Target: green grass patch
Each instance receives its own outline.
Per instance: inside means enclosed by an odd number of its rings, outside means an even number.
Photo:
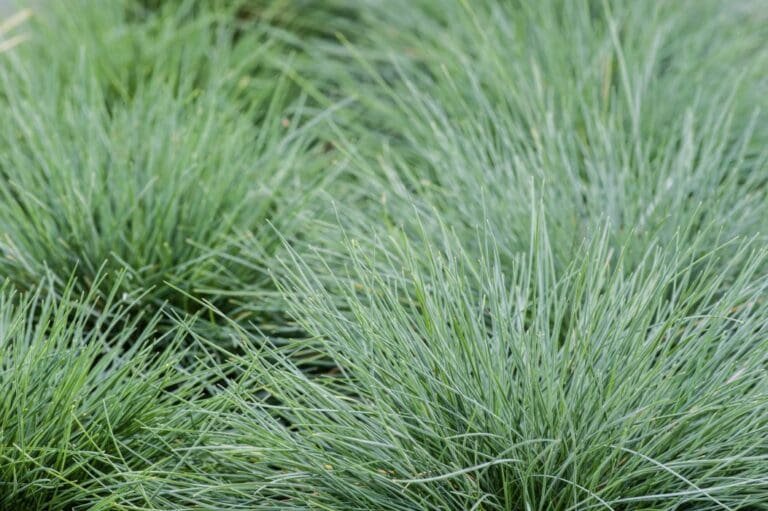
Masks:
[[[768,509],[768,132],[765,121],[768,20],[760,1],[501,0],[174,0],[50,1],[0,23],[0,508],[27,510],[288,510],[656,511]]]

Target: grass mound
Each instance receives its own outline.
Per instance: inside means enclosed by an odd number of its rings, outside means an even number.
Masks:
[[[361,42],[340,48],[337,65],[321,76],[356,101],[337,118],[336,139],[344,140],[354,168],[364,176],[361,188],[389,221],[413,228],[413,205],[428,213],[418,220],[440,230],[432,216],[462,231],[464,240],[471,240],[478,225],[489,225],[504,257],[527,248],[531,203],[545,202],[558,266],[566,263],[583,239],[610,223],[609,235],[614,248],[623,247],[629,259],[641,258],[650,242],[672,242],[682,229],[696,236],[706,226],[714,237],[748,235],[766,231],[766,178],[762,170],[768,159],[764,113],[767,84],[758,74],[768,58],[763,41],[765,30],[748,12],[728,8],[717,2],[570,2],[547,0],[537,3],[492,1],[435,3],[430,1],[371,3],[358,32],[344,35]],[[734,80],[719,80],[735,62],[750,62]]]
[[[137,320],[124,321],[130,309],[112,293],[97,307],[98,298],[94,292],[84,296],[74,295],[70,285],[60,297],[40,289],[29,295],[20,295],[5,288],[0,293],[0,490],[0,506],[6,509],[43,510],[76,509],[91,502],[105,484],[120,482],[123,473],[149,469],[169,455],[168,447],[157,440],[151,429],[173,422],[181,410],[180,404],[200,393],[195,377],[181,371],[178,365],[183,353],[178,341],[168,343],[172,348],[160,352],[152,326],[158,319],[149,321],[150,328],[141,331],[135,327]]]
[[[298,270],[289,284],[295,295],[293,312],[343,370],[338,376],[312,380],[285,359],[266,364],[263,350],[241,360],[251,375],[221,396],[220,423],[207,440],[206,459],[218,460],[218,466],[201,475],[216,481],[198,505],[211,510],[217,505],[253,509],[635,509],[761,509],[768,496],[768,483],[764,476],[768,399],[765,386],[767,311],[765,276],[756,274],[768,254],[753,243],[739,244],[731,261],[736,280],[724,281],[721,264],[722,246],[699,258],[692,247],[672,256],[651,248],[630,277],[621,271],[625,255],[610,252],[606,236],[581,249],[563,273],[554,272],[554,253],[542,227],[534,231],[531,251],[516,258],[512,270],[505,274],[492,241],[482,261],[475,260],[449,239],[441,248],[398,244],[384,263],[351,247],[349,274],[332,286]]]
[[[4,233],[0,242],[0,270],[2,277],[23,289],[34,287],[50,271],[61,288],[74,271],[81,289],[89,288],[105,264],[111,276],[124,269],[120,292],[139,297],[152,308],[168,302],[183,313],[201,308],[193,297],[203,297],[235,315],[238,308],[231,295],[248,292],[251,304],[271,300],[272,285],[264,267],[280,245],[277,229],[285,236],[292,235],[310,208],[313,191],[333,173],[324,171],[325,158],[306,133],[305,101],[290,92],[290,84],[275,72],[269,87],[251,84],[249,63],[260,59],[245,52],[257,48],[256,41],[231,43],[232,34],[217,34],[214,13],[201,14],[189,21],[180,14],[132,23],[123,19],[117,2],[102,11],[85,2],[85,19],[60,13],[70,37],[58,49],[52,39],[61,33],[53,28],[46,39],[41,30],[33,33],[38,39],[23,54],[10,56],[0,75],[3,84],[2,115],[7,120],[0,129],[3,153],[0,157],[0,225]],[[251,247],[249,263],[237,262],[241,247]],[[107,293],[114,286],[114,278],[102,278],[102,290]],[[73,34],[86,33],[85,42]]]

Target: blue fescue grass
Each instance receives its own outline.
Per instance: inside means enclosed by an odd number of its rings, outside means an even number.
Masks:
[[[565,263],[584,237],[610,221],[612,242],[639,258],[650,241],[671,240],[682,227],[693,233],[714,222],[729,236],[748,235],[766,230],[766,139],[764,108],[768,87],[759,70],[767,60],[764,25],[742,12],[714,2],[549,2],[448,2],[440,6],[428,1],[379,4],[371,1],[358,33],[343,34],[359,42],[339,46],[331,55],[330,73],[310,69],[357,101],[330,136],[348,153],[356,170],[365,176],[360,190],[393,224],[410,224],[414,200],[426,212],[436,210],[446,224],[465,227],[467,240],[478,225],[489,223],[505,254],[526,249],[530,203],[545,200],[559,263]],[[732,65],[736,60],[751,63],[737,70]]]
[[[479,260],[448,233],[438,248],[425,239],[414,245],[400,237],[380,242],[391,250],[374,254],[353,244],[348,247],[349,265],[343,276],[321,276],[301,259],[288,262],[290,276],[285,282],[293,314],[341,370],[335,375],[311,378],[282,353],[260,348],[237,359],[244,376],[205,405],[212,421],[191,456],[201,458],[198,474],[169,475],[171,491],[158,491],[164,502],[185,502],[195,509],[479,509],[498,510],[573,509],[763,509],[768,497],[768,482],[765,478],[767,415],[765,334],[768,330],[765,276],[758,273],[767,256],[764,247],[749,240],[716,247],[701,257],[698,247],[682,247],[675,255],[651,246],[630,275],[622,271],[625,253],[611,251],[606,234],[582,246],[564,270],[557,272],[545,222],[537,221],[531,232],[529,252],[518,254],[511,267],[500,264],[498,246],[481,232],[485,254]],[[722,269],[732,269],[736,280],[725,282]],[[723,253],[737,254],[723,262]]]
[[[0,291],[0,450],[0,505],[7,509],[73,509],[92,501],[106,481],[119,482],[123,471],[145,470],[169,457],[170,449],[151,432],[153,427],[166,426],[174,417],[191,418],[180,405],[202,392],[196,377],[181,370],[182,349],[179,337],[169,332],[165,341],[154,330],[158,317],[150,318],[146,327],[138,327],[139,316],[130,315],[132,305],[121,301],[116,291],[103,297],[94,292],[83,295],[74,294],[71,284],[59,296],[42,286],[30,294],[19,295],[5,287]],[[172,348],[160,351],[161,341]]]
[[[0,508],[64,509],[584,510],[768,510],[768,279],[768,154],[765,16],[758,1],[729,2],[417,0],[239,1],[71,0],[0,24],[0,412]]]
[[[249,34],[234,41],[234,27],[219,26],[225,12],[204,12],[194,17],[184,10],[134,23],[128,22],[120,1],[101,9],[85,1],[78,15],[60,11],[54,19],[61,25],[45,36],[45,20],[39,22],[27,46],[7,57],[0,75],[3,85],[0,172],[0,225],[3,231],[0,254],[3,278],[22,288],[34,287],[49,271],[61,287],[74,270],[77,283],[87,289],[106,260],[111,276],[123,270],[122,293],[140,296],[152,308],[168,302],[183,312],[194,312],[200,296],[237,315],[236,294],[249,291],[250,308],[269,309],[274,293],[265,268],[280,244],[276,229],[288,236],[300,229],[302,218],[313,211],[312,195],[332,174],[322,150],[306,132],[305,100],[285,77],[274,71],[266,85],[259,74],[264,50],[257,35]],[[236,262],[242,246],[249,246],[250,264]],[[114,279],[104,278],[104,290],[110,290]]]

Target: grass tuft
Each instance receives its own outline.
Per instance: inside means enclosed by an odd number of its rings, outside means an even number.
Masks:
[[[184,352],[177,336],[168,340],[169,349],[160,351],[153,327],[159,318],[152,318],[147,329],[137,328],[138,316],[127,322],[131,307],[120,300],[116,290],[102,299],[94,292],[78,296],[70,284],[59,297],[42,288],[22,296],[6,287],[0,292],[0,450],[0,504],[4,509],[43,510],[76,509],[91,501],[105,481],[120,481],[122,473],[148,469],[168,457],[169,447],[156,441],[152,428],[168,424],[175,417],[189,417],[179,405],[201,392],[194,382],[205,375],[191,376],[179,366]]]
[[[611,251],[607,233],[582,247],[562,274],[554,270],[554,253],[543,221],[532,228],[530,252],[518,254],[509,272],[500,263],[497,244],[485,237],[486,254],[478,261],[448,234],[440,249],[427,243],[382,242],[393,249],[387,256],[349,247],[349,268],[343,277],[320,279],[298,260],[286,284],[295,317],[341,369],[336,375],[309,377],[283,353],[257,349],[239,359],[244,377],[210,402],[212,425],[195,454],[208,462],[197,475],[208,484],[180,482],[166,497],[195,498],[195,508],[300,509],[485,509],[489,510],[676,509],[763,509],[768,496],[768,482],[764,475],[768,403],[766,388],[767,279],[758,273],[768,254],[753,241],[727,243],[700,256],[696,246],[672,255],[652,246],[630,276],[622,270],[625,254]],[[732,269],[735,281],[726,280],[721,263]],[[736,253],[723,264],[723,254]]]
[[[235,58],[245,52],[207,18],[220,19],[224,13],[204,13],[183,23],[169,16],[132,24],[121,18],[118,3],[105,9],[88,9],[83,17],[60,13],[65,30],[88,34],[85,41],[75,37],[44,53],[35,46],[54,44],[39,28],[27,52],[9,55],[0,75],[3,90],[0,168],[0,275],[21,289],[33,288],[50,272],[60,290],[74,270],[79,289],[89,289],[105,262],[110,276],[124,270],[120,293],[141,298],[150,310],[167,302],[182,313],[198,312],[202,298],[233,314],[239,314],[237,295],[248,292],[250,309],[270,309],[275,293],[266,271],[281,242],[276,229],[288,237],[301,229],[302,218],[312,211],[312,194],[333,173],[325,171],[326,158],[307,133],[306,97],[295,95],[288,79],[275,74],[268,88],[251,81],[257,70],[249,68],[258,55],[241,62]],[[115,282],[109,277],[101,280],[103,292],[111,290]],[[241,261],[242,247],[249,247],[249,261]],[[255,37],[245,47],[258,49]],[[96,28],[71,24],[97,23]],[[219,63],[220,52],[230,60]],[[170,36],[164,48],[156,45]]]

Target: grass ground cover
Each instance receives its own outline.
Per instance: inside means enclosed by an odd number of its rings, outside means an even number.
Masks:
[[[95,291],[83,296],[74,295],[70,284],[60,296],[42,286],[29,295],[18,295],[6,285],[0,295],[0,388],[2,392],[0,403],[0,505],[6,509],[71,509],[86,505],[90,495],[108,481],[117,484],[125,472],[147,469],[157,460],[170,455],[169,448],[150,434],[151,428],[166,425],[180,415],[186,421],[193,418],[179,406],[201,392],[197,375],[179,368],[183,352],[179,336],[170,333],[169,349],[159,350],[160,335],[155,332],[158,316],[149,320],[146,328],[138,328],[138,316],[125,322],[131,308],[121,304],[113,291],[98,308]]]
[[[60,0],[34,6],[0,24],[0,477],[0,508],[25,510],[308,509],[341,510],[768,510],[768,244],[768,132],[765,121],[768,11],[761,1],[450,1]]]
[[[73,273],[86,290],[106,263],[109,273],[101,282],[105,292],[113,288],[116,270],[127,271],[120,290],[130,296],[137,295],[152,308],[166,302],[184,313],[200,308],[194,297],[205,296],[219,307],[237,315],[237,294],[250,290],[251,306],[270,302],[271,282],[263,266],[280,244],[275,229],[290,236],[315,188],[333,173],[304,131],[304,101],[276,71],[269,82],[259,78],[259,66],[265,61],[259,35],[242,36],[234,43],[234,27],[218,26],[225,12],[182,9],[132,22],[127,7],[114,2],[105,8],[84,1],[75,14],[67,14],[71,6],[56,5],[53,19],[43,19],[35,28],[49,38],[30,43],[8,58],[2,72],[4,104],[2,194],[2,264],[4,277],[22,288],[34,287],[47,272],[62,286]],[[240,246],[252,246],[250,264],[236,263]]]
[[[734,236],[765,232],[766,177],[765,122],[757,112],[765,106],[764,28],[746,12],[736,12],[708,2],[536,2],[449,2],[445,5],[429,2],[371,3],[359,32],[344,35],[364,43],[348,44],[327,79],[357,101],[335,136],[347,142],[347,151],[366,178],[363,186],[374,202],[387,202],[382,212],[395,225],[411,224],[414,193],[425,211],[437,211],[442,222],[467,230],[466,240],[478,225],[487,222],[507,255],[526,249],[532,201],[553,204],[547,212],[558,263],[567,261],[584,236],[609,222],[614,247],[623,247],[630,258],[641,257],[650,241],[672,240],[681,229],[697,235],[702,227],[715,224],[712,236]],[[712,33],[722,37],[723,44],[712,43]],[[719,80],[730,69],[734,80]],[[750,62],[736,70],[733,61]]]

